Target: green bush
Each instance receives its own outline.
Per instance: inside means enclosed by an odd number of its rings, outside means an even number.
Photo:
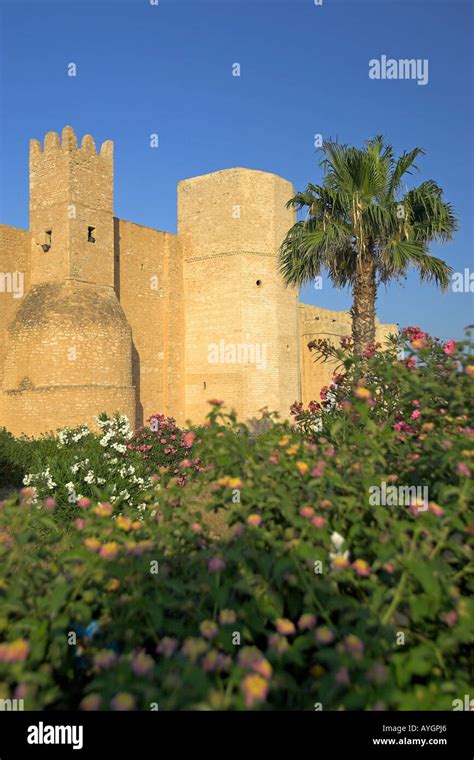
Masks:
[[[259,437],[215,403],[192,453],[203,461],[201,472],[181,486],[172,478],[166,488],[150,487],[144,497],[144,510],[108,503],[104,497],[78,504],[70,531],[63,530],[59,504],[48,498],[40,510],[28,488],[0,509],[0,697],[24,697],[26,709],[224,709],[228,710],[405,709],[449,710],[469,692],[473,633],[473,429],[469,423],[474,367],[470,344],[440,344],[407,332],[404,358],[400,358],[401,343],[383,354],[377,350],[357,363],[344,352],[340,355],[344,375],[308,413],[296,408],[297,426],[276,422]]]
[[[28,456],[28,442],[22,439],[17,440],[4,428],[0,428],[0,488],[13,488],[21,486],[23,477],[27,466]]]

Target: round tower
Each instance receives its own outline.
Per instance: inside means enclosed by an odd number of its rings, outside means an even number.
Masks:
[[[278,248],[294,221],[294,212],[285,206],[294,193],[291,183],[273,174],[242,168],[235,168],[185,180],[178,185],[178,233],[184,248],[186,331],[186,416],[194,422],[201,422],[209,410],[208,400],[217,397],[234,407],[242,419],[252,418],[264,406],[286,418],[292,403],[300,397],[297,289],[286,287],[278,270]]]

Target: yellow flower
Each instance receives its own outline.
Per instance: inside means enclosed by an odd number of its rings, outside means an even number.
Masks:
[[[252,707],[255,702],[263,702],[267,695],[269,686],[267,681],[259,674],[254,673],[252,674],[248,674],[243,680],[241,686],[245,696],[245,703],[247,707]]]
[[[309,466],[305,462],[299,461],[297,463],[296,461],[296,466],[301,475],[302,475],[306,474],[309,470]]]
[[[363,387],[360,387],[355,390],[355,394],[354,394],[357,398],[364,399],[370,399],[371,397],[371,393],[368,389]]]
[[[92,551],[97,551],[99,550],[101,545],[99,540],[95,538],[89,538],[85,539],[84,543],[87,548]]]
[[[115,559],[120,549],[120,545],[116,542],[108,542],[101,547],[100,552],[100,556],[106,559]]]
[[[283,437],[280,440],[278,444],[280,447],[284,447],[288,445],[290,439],[287,435]]]
[[[117,517],[117,526],[121,529],[125,531],[129,531],[132,527],[132,522],[131,518],[120,515],[120,516]]]
[[[109,503],[102,503],[94,509],[95,514],[99,516],[109,516],[113,513],[113,508],[111,504]]]
[[[227,476],[224,477],[217,480],[217,484],[226,487],[233,489],[237,489],[241,487],[242,481],[238,478]]]

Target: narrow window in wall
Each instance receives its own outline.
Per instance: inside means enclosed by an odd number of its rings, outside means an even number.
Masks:
[[[89,226],[88,227],[88,242],[93,243],[97,242],[96,241],[95,234],[95,227]]]
[[[46,230],[45,233],[44,239],[44,243],[42,244],[42,248],[44,252],[46,252],[50,250],[52,242],[52,230]]]
[[[203,383],[203,390],[207,390],[206,389],[207,386],[205,380]]]

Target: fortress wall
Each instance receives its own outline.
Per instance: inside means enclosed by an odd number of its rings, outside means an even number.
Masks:
[[[335,361],[315,362],[315,354],[307,349],[307,344],[313,340],[320,339],[326,339],[334,345],[339,346],[340,337],[351,335],[352,326],[350,313],[343,311],[334,311],[306,304],[299,304],[299,315],[301,350],[300,364],[301,368],[302,390],[302,399],[305,406],[312,400],[320,401],[319,393],[322,387],[330,385],[334,375],[338,370]],[[391,333],[398,333],[398,325],[382,324],[376,318],[376,341],[384,344],[386,337]]]
[[[0,392],[3,384],[4,365],[6,353],[7,329],[23,299],[15,296],[15,292],[19,296],[21,292],[21,287],[23,283],[23,298],[26,294],[30,285],[30,259],[31,235],[28,231],[0,224]],[[0,427],[3,423],[0,417]]]
[[[291,184],[275,175],[241,168],[236,168],[186,180],[178,185],[178,234],[183,243],[185,260],[186,356],[186,416],[194,422],[202,421],[209,410],[207,399],[218,397],[245,419],[256,415],[263,406],[286,415],[288,411],[287,398],[298,396],[297,327],[296,294],[285,288],[277,270],[277,253],[280,243],[293,221],[293,213],[284,207],[293,190]],[[280,365],[279,360],[288,345],[296,367],[288,372],[290,361]]]
[[[6,392],[0,402],[0,407],[6,410],[6,428],[16,436],[24,434],[33,437],[38,437],[42,433],[54,432],[66,426],[72,428],[84,424],[97,430],[96,417],[101,410],[112,416],[117,410],[132,420],[135,409],[135,390],[129,386],[120,387],[112,386],[79,386],[48,387],[31,389],[23,391],[17,390]]]
[[[180,246],[175,235],[124,221],[115,219],[115,245],[117,262],[116,291],[132,330],[133,350],[133,376],[139,398],[137,409],[137,424],[142,424],[154,413],[166,413],[184,419],[184,364],[183,347],[184,323],[182,289],[182,262]]]

